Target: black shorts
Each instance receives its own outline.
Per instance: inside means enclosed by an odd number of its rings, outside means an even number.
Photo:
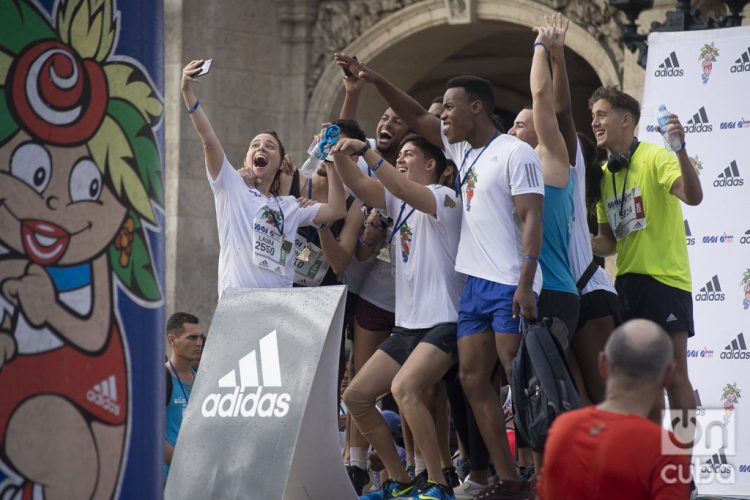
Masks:
[[[389,338],[382,342],[378,348],[387,354],[399,364],[403,366],[409,356],[420,342],[425,342],[434,345],[444,352],[455,358],[457,350],[457,327],[456,323],[442,323],[433,327],[424,329],[409,329],[398,327],[394,327]]]
[[[379,307],[359,296],[355,308],[355,322],[362,328],[373,332],[386,331],[390,331],[394,328],[395,322],[395,314]]]
[[[610,291],[599,289],[582,295],[580,301],[580,312],[576,331],[580,331],[588,321],[608,316],[613,316],[615,327],[622,323],[622,307],[620,303],[618,295]]]
[[[556,317],[564,323],[568,330],[568,341],[572,338],[575,332],[578,321],[580,302],[579,294],[543,289],[538,300],[538,315],[540,319],[546,317],[551,319]]]
[[[662,283],[650,276],[638,274],[625,274],[617,277],[615,284],[622,306],[624,320],[634,319],[638,318],[651,320],[658,324],[668,333],[687,331],[690,338],[694,335],[693,306],[691,293]]]

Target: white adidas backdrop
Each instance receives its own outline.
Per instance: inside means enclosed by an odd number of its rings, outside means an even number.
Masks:
[[[686,130],[687,152],[698,168],[704,195],[703,203],[696,207],[682,206],[692,275],[694,314],[696,335],[688,342],[689,372],[699,403],[699,411],[706,419],[696,436],[696,456],[693,462],[693,474],[701,494],[729,496],[750,495],[750,26],[707,31],[651,34],[642,109],[640,139],[654,143],[664,143],[656,129],[658,106],[663,104],[679,117]],[[709,425],[727,429],[726,439],[704,432]]]

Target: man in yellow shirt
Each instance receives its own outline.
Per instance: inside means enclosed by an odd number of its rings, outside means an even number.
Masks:
[[[669,134],[677,134],[682,148],[673,153],[659,145],[637,142],[635,129],[640,117],[640,106],[637,100],[613,87],[603,87],[596,90],[589,101],[592,117],[592,127],[598,147],[606,148],[610,154],[601,183],[601,196],[597,203],[598,235],[591,239],[595,255],[607,256],[617,252],[617,278],[615,284],[623,306],[624,319],[644,318],[654,321],[668,332],[673,343],[676,367],[672,383],[666,388],[671,409],[694,409],[696,402],[687,369],[687,339],[694,334],[691,293],[692,289],[684,226],[680,201],[690,205],[697,205],[702,201],[703,193],[697,173],[689,160],[685,147],[685,132],[676,115],[671,115]],[[658,422],[659,415],[651,415]],[[693,441],[691,436],[685,442]]]

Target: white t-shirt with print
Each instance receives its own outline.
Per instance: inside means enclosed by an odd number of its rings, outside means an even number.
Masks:
[[[391,241],[391,261],[395,265],[396,281],[396,300],[395,325],[411,329],[429,328],[440,323],[457,322],[459,301],[466,277],[454,271],[456,255],[459,243],[462,209],[453,189],[438,185],[432,185],[428,188],[433,192],[436,202],[436,216],[415,210],[386,190],[387,215],[393,219],[394,225],[386,235],[390,239],[392,230],[397,230]],[[405,223],[396,227],[397,221],[406,219]]]
[[[580,141],[577,141],[576,162],[571,171],[574,176],[574,191],[573,195],[574,205],[571,234],[568,249],[569,260],[574,279],[578,281],[583,274],[593,258],[590,234],[586,213],[586,202],[585,198],[586,192],[585,165],[581,149]],[[603,268],[599,266],[583,290],[582,295],[597,290],[605,290],[616,294],[612,281]]]
[[[261,218],[265,209],[283,213],[283,232],[286,240],[293,242],[298,227],[311,225],[320,208],[320,203],[305,208],[301,207],[293,196],[266,197],[257,190],[247,186],[242,178],[225,156],[217,178],[212,181],[210,171],[205,170],[214,196],[220,247],[218,271],[218,288],[219,296],[228,288],[284,288],[292,286],[294,275],[293,267],[294,259],[293,251],[288,255],[285,264],[285,277],[270,270],[262,268],[254,264],[254,219]]]
[[[463,220],[456,264],[456,271],[505,285],[516,286],[519,282],[523,255],[521,227],[513,201],[513,196],[532,193],[544,196],[544,182],[539,158],[530,146],[517,138],[506,134],[499,134],[484,151],[484,145],[475,149],[466,141],[449,144],[443,132],[441,123],[441,134],[446,154],[458,167],[461,182],[468,175],[461,189],[463,210]],[[534,291],[540,294],[542,283],[541,266],[537,266],[533,284]],[[473,169],[468,168],[474,163]]]

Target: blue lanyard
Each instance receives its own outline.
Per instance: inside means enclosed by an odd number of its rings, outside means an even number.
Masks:
[[[473,149],[469,149],[465,154],[460,168],[458,174],[455,179],[455,187],[456,195],[460,196],[462,187],[465,184],[475,165],[478,160],[491,143],[500,135],[499,131],[495,130],[492,136],[483,148],[479,153],[467,170],[462,180],[461,179],[459,184],[460,175],[464,168],[467,159],[469,154]]]
[[[312,226],[307,226],[306,231],[306,243],[309,243],[312,237]],[[308,186],[308,199],[312,199],[312,178],[308,178],[307,184]]]
[[[170,367],[171,367],[175,377],[177,380],[185,399],[185,408],[187,405],[187,403],[189,399],[189,396],[184,387],[180,379],[179,374],[172,362],[170,358],[169,360]],[[195,376],[195,369],[192,369],[193,376]],[[171,396],[170,394],[170,398],[171,400]]]
[[[399,214],[393,229],[389,240],[389,244],[391,243],[395,235],[400,229],[407,221],[414,211],[415,210],[413,207],[403,220],[400,219],[403,215],[405,209],[406,203],[402,202]]]
[[[618,205],[619,210],[619,214],[621,218],[623,217],[624,205],[626,194],[626,185],[628,173],[629,168],[624,170],[626,171],[622,185],[622,194],[621,199],[618,200],[618,196],[616,187],[615,174],[616,173],[612,173],[612,179],[613,189],[615,201]]]
[[[273,213],[271,218],[273,224],[280,233],[283,240],[284,234],[284,225],[285,217],[282,209],[280,203],[280,201],[277,195],[274,195],[274,198],[277,204],[279,210],[281,221],[281,225],[279,226]]]

